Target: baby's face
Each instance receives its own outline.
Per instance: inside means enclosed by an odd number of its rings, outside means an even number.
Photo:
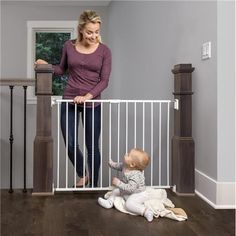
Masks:
[[[125,165],[129,167],[131,164],[132,163],[134,162],[133,158],[134,160],[133,156],[134,158],[133,154],[134,156],[134,152],[132,149],[130,152],[124,155],[123,161]]]
[[[128,153],[124,155],[123,160],[124,163],[127,167],[129,165],[130,161],[131,157],[130,159],[129,153]]]

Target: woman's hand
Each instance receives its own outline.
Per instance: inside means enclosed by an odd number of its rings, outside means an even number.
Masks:
[[[115,186],[117,186],[120,182],[121,181],[117,178],[115,176],[112,180],[112,184]]]
[[[44,60],[40,59],[39,59],[37,60],[36,60],[34,64],[36,65],[41,64],[47,64],[49,63]]]
[[[91,100],[93,98],[92,94],[89,93],[84,96],[76,96],[74,99],[74,103],[81,104],[85,102],[87,100]]]

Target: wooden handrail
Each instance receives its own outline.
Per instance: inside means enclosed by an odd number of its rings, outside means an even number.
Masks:
[[[17,78],[1,78],[0,81],[0,86],[35,86],[35,79]]]

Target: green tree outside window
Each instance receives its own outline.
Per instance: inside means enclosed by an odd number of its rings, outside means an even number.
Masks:
[[[63,46],[66,40],[69,40],[71,36],[70,33],[48,32],[36,32],[36,59],[42,59],[46,61],[51,64],[59,64],[61,59],[62,51]],[[53,95],[57,96],[61,96],[66,85],[68,78],[68,73],[65,73],[65,75],[59,76],[53,75]]]

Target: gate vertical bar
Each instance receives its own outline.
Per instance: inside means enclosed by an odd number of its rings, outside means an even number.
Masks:
[[[111,159],[111,101],[109,104],[109,159]],[[109,168],[109,185],[111,182],[111,168]]]
[[[169,169],[169,163],[170,165],[169,160],[169,141],[170,143],[169,138],[169,131],[170,117],[170,113],[169,115],[170,111],[170,104],[168,101],[167,108],[167,186],[170,186],[169,176],[170,178]]]
[[[126,102],[126,146],[125,151],[127,154],[128,150],[128,102]]]
[[[103,183],[103,163],[102,165],[103,161],[103,103],[101,103],[101,135],[100,144],[100,148],[101,152],[100,150],[101,160],[101,167],[100,170],[101,168],[100,176],[100,180],[101,178],[100,182],[100,186],[102,189]]]
[[[77,131],[78,126],[77,121],[77,105],[75,102],[74,107],[75,105],[74,109],[75,113],[74,114],[75,123],[74,132],[74,186],[76,189],[76,180],[77,174],[76,170],[77,164],[77,148],[78,142],[77,138],[78,134],[77,136],[78,129]]]
[[[58,101],[57,106],[57,133],[58,131],[57,136],[57,188],[59,188],[59,178],[60,174],[59,170],[60,166],[60,104]]]
[[[117,159],[119,163],[120,157],[120,151],[119,153],[120,145],[120,103],[118,103],[117,114],[117,128],[118,132],[117,143]]]
[[[163,122],[161,122],[162,116],[162,111],[161,107],[162,109],[161,105],[163,104],[159,103],[159,185],[161,185],[161,172],[162,160],[161,162],[162,156],[162,149],[161,145],[162,145],[161,139],[162,135],[161,123]]]
[[[137,117],[136,112],[136,101],[134,104],[134,147],[136,147],[136,115]]]
[[[66,165],[66,188],[68,188],[68,158],[69,160],[68,153],[68,101],[66,104],[66,151],[65,155]]]
[[[145,102],[143,102],[143,150],[145,150]]]
[[[154,105],[152,101],[151,106],[151,186],[153,186],[153,134],[154,136],[153,131],[153,105]]]
[[[86,162],[86,107],[87,105],[85,101],[83,108],[83,121],[84,125],[83,132],[83,178],[85,178]],[[83,188],[85,185],[85,180],[84,183]],[[90,175],[89,178],[91,178]]]
[[[94,103],[92,103],[92,189],[94,186],[94,172],[95,174],[94,165]]]

